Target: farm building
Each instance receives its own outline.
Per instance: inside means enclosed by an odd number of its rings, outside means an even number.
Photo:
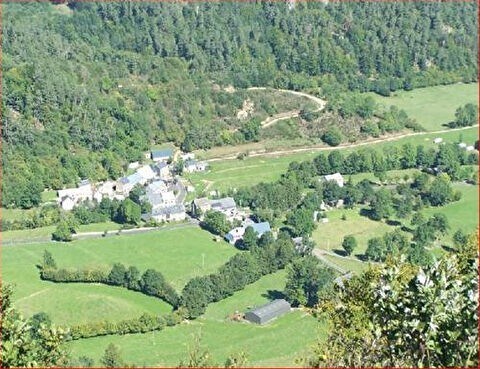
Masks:
[[[147,186],[146,191],[148,193],[156,194],[165,192],[167,191],[167,187],[164,181],[160,180],[158,180],[151,183]]]
[[[171,158],[173,157],[173,149],[163,149],[161,150],[152,150],[151,153],[151,159],[154,161],[167,161]]]
[[[162,162],[158,162],[152,166],[155,173],[159,178],[165,180],[171,178],[170,168],[169,167],[166,163]]]
[[[185,209],[184,205],[172,205],[174,206],[163,207],[153,210],[151,214],[151,218],[152,218],[158,222],[165,221],[181,221],[186,218]],[[146,217],[145,219],[150,217]]]
[[[324,177],[326,181],[335,181],[339,187],[343,187],[344,185],[344,180],[343,176],[339,173],[338,172],[330,175],[325,175]]]
[[[149,165],[144,165],[138,169],[136,173],[137,173],[141,176],[147,181],[151,180],[155,177],[155,173]]]
[[[225,239],[231,244],[235,244],[238,240],[243,239],[243,236],[247,227],[251,226],[256,233],[259,238],[265,233],[271,230],[269,222],[262,222],[260,223],[247,223],[248,225],[241,227],[234,228],[225,235]]]
[[[84,180],[79,183],[79,187],[61,190],[57,191],[57,201],[62,208],[67,211],[72,210],[74,206],[85,200],[93,200],[93,188],[88,180]]]
[[[184,171],[187,173],[191,173],[195,172],[204,171],[207,169],[208,164],[205,162],[201,162],[194,160],[187,160],[184,164]]]
[[[117,190],[125,195],[128,195],[135,185],[140,184],[140,185],[144,185],[147,181],[146,179],[139,174],[135,173],[129,176],[120,178],[118,181],[116,186]]]
[[[290,311],[291,307],[287,301],[283,299],[277,299],[269,303],[245,313],[245,319],[253,323],[260,324],[264,324]]]

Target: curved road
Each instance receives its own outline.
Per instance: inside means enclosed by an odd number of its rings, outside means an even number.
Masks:
[[[273,116],[267,118],[261,122],[261,127],[265,128],[274,124],[279,121],[288,119],[299,116],[300,112],[298,109],[293,111],[285,112],[277,114]],[[306,93],[290,90],[278,89],[274,89],[274,90],[308,98],[317,104],[318,108],[312,112],[317,112],[322,110],[325,108],[327,101]],[[246,90],[266,90],[271,88],[261,87],[251,87]]]

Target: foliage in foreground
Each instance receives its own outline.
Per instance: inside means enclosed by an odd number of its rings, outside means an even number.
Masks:
[[[322,301],[318,308],[319,313],[325,312],[331,323],[331,332],[326,342],[318,344],[313,354],[307,361],[309,366],[396,366],[400,367],[415,366],[425,367],[440,366],[478,366],[478,319],[477,315],[478,301],[478,239],[475,234],[470,236],[466,243],[460,246],[456,255],[449,255],[430,267],[418,268],[406,263],[391,262],[384,266],[372,268],[360,276],[345,282],[345,288],[339,288],[336,294]]]

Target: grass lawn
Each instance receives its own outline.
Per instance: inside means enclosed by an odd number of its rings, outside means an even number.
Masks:
[[[393,231],[396,228],[388,225],[384,222],[373,221],[366,217],[359,214],[359,208],[353,209],[335,209],[326,213],[329,220],[329,223],[318,223],[317,228],[313,233],[311,238],[317,243],[317,248],[329,251],[335,252],[335,250],[344,251],[341,245],[345,236],[352,235],[356,238],[358,245],[352,254],[363,254],[367,247],[368,240],[374,237],[381,236],[387,232]],[[344,213],[348,220],[340,219]]]
[[[171,366],[178,365],[182,359],[186,358],[189,348],[192,344],[194,335],[201,335],[201,344],[210,351],[214,362],[222,365],[230,354],[242,351],[248,354],[248,365],[263,366],[294,366],[296,358],[304,355],[317,338],[325,338],[327,326],[301,311],[291,312],[263,326],[256,325],[249,323],[225,321],[224,317],[236,310],[243,311],[249,306],[262,304],[268,300],[268,291],[278,291],[283,289],[285,284],[285,271],[280,271],[274,274],[266,276],[243,290],[224,300],[209,306],[205,315],[197,320],[158,332],[123,336],[111,336],[75,341],[70,344],[74,356],[85,355],[92,357],[98,362],[107,345],[111,342],[119,346],[123,356],[130,364],[155,366]]]
[[[388,108],[389,106],[394,105],[406,111],[409,116],[416,119],[426,130],[431,131],[443,129],[444,125],[453,120],[455,111],[458,107],[470,103],[478,104],[478,84],[472,83],[470,84],[455,84],[443,86],[436,86],[416,89],[411,91],[399,91],[394,93],[389,97],[383,97],[373,93],[370,93],[378,103]]]
[[[48,202],[55,201],[57,198],[57,191],[55,190],[44,190],[41,195],[41,199],[43,203]]]
[[[351,258],[345,258],[340,256],[330,255],[324,255],[322,256],[330,262],[347,271],[351,271],[356,274],[359,274],[364,271],[368,268],[368,263],[363,262],[357,259]]]
[[[196,188],[196,196],[199,196],[206,189],[207,195],[209,191],[216,190],[224,191],[233,188],[239,188],[243,186],[250,186],[262,182],[270,182],[279,179],[281,175],[285,172],[291,162],[296,161],[311,160],[319,154],[319,150],[311,150],[283,155],[273,155],[252,157],[248,157],[243,160],[233,159],[229,159],[210,162],[210,170],[205,173],[195,173],[187,176]],[[380,150],[388,146],[400,146],[408,142],[417,145],[421,144],[426,147],[430,147],[434,146],[433,140],[437,137],[443,138],[444,142],[457,142],[462,141],[472,145],[478,138],[478,127],[472,127],[464,130],[442,133],[431,133],[412,136],[403,138],[396,140],[370,144],[360,147],[372,147]],[[360,148],[336,148],[341,150],[345,155]],[[329,148],[321,150],[327,154],[333,149]]]

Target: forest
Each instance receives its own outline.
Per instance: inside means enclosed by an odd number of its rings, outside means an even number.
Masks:
[[[46,2],[1,4],[4,14],[2,27],[3,73],[2,130],[3,206],[30,207],[39,204],[41,191],[46,188],[55,189],[74,184],[81,178],[100,180],[119,177],[128,162],[139,159],[154,144],[171,142],[187,150],[240,143],[255,139],[249,133],[250,121],[244,122],[234,119],[235,111],[243,105],[246,87],[259,86],[308,91],[332,102],[328,110],[348,111],[349,101],[342,103],[343,94],[373,91],[386,96],[396,90],[477,80],[477,5],[473,2],[451,3],[325,3],[315,2],[286,3],[274,1],[203,3],[170,2],[166,3],[106,2],[87,3],[72,1],[65,5]],[[338,133],[332,131],[325,137],[334,143],[338,141]],[[226,86],[233,86],[235,93],[227,92]]]

